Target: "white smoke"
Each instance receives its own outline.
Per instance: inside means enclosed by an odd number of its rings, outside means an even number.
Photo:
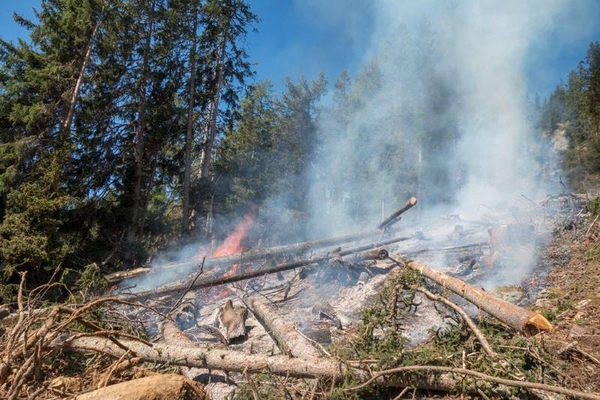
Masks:
[[[339,123],[336,113],[322,120],[322,141],[311,173],[317,177],[311,190],[315,214],[313,225],[322,234],[336,234],[344,231],[362,229],[375,216],[388,214],[405,199],[393,189],[401,186],[420,191],[426,185],[431,198],[435,196],[435,169],[427,176],[406,176],[385,166],[389,157],[404,158],[406,165],[417,165],[422,156],[421,150],[413,146],[418,135],[434,135],[447,129],[457,129],[455,140],[436,156],[440,163],[438,170],[449,175],[437,179],[453,181],[451,187],[460,188],[455,204],[459,210],[472,210],[481,204],[491,207],[509,203],[522,195],[534,197],[548,189],[541,188],[536,176],[539,171],[529,152],[532,136],[527,119],[527,57],[532,47],[557,21],[558,16],[570,3],[566,1],[463,1],[459,2],[378,0],[372,3],[373,27],[371,47],[362,61],[365,70],[369,68],[369,60],[375,59],[382,82],[374,92],[361,87],[363,96],[346,123]],[[328,9],[354,20],[351,9],[338,2],[339,9],[327,1]],[[446,87],[447,99],[430,99],[437,94],[440,84]],[[408,116],[412,110],[427,110],[429,115]],[[418,36],[429,31],[434,44]],[[437,161],[431,154],[426,161],[430,166]],[[315,9],[322,11],[322,6],[309,1]],[[434,103],[441,103],[441,109],[430,109]],[[428,81],[434,75],[438,82]],[[422,200],[433,204],[433,198]]]

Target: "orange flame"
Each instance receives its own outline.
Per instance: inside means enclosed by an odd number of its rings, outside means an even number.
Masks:
[[[252,214],[248,214],[244,217],[243,221],[238,224],[234,230],[223,242],[211,255],[211,257],[218,257],[225,256],[241,252],[242,248],[241,243],[245,237],[249,228],[252,224],[254,220],[254,216]]]

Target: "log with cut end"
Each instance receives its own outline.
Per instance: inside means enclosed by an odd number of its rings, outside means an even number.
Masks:
[[[542,331],[551,331],[554,327],[540,314],[520,307],[499,298],[481,289],[475,287],[461,280],[448,275],[421,264],[413,262],[407,262],[407,267],[419,272],[424,276],[462,297],[514,329],[523,333],[532,334]]]
[[[286,322],[266,300],[259,297],[254,296],[246,299],[243,299],[253,313],[275,340],[281,350],[285,353],[294,357],[308,359],[320,357],[321,354],[312,345],[307,339],[299,334],[293,326]]]
[[[104,277],[108,283],[116,283],[126,279],[132,278],[137,276],[151,272],[153,269],[145,267],[141,267],[133,269],[130,270],[117,272],[105,275]]]
[[[417,197],[411,197],[402,207],[392,214],[378,225],[378,230],[384,230],[388,228],[400,220],[400,216],[405,212],[417,204]]]

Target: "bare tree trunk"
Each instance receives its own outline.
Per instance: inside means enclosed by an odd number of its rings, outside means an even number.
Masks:
[[[503,300],[483,290],[470,285],[459,279],[452,277],[428,267],[414,262],[409,262],[406,266],[419,272],[424,276],[464,298],[511,327],[517,331],[530,334],[542,331],[549,331],[553,329],[551,324],[539,313],[531,311],[525,309]]]
[[[141,76],[139,87],[138,116],[137,126],[135,136],[134,158],[135,166],[132,213],[131,221],[126,234],[126,249],[124,257],[126,264],[133,264],[134,249],[137,235],[139,234],[140,220],[142,213],[142,190],[144,159],[145,135],[145,128],[146,122],[145,118],[147,98],[146,93],[146,89],[148,78],[148,60],[153,31],[153,20],[151,16],[148,16],[148,32],[145,39]],[[155,2],[153,2],[151,8],[153,11],[155,6]]]
[[[181,229],[182,233],[189,232],[190,214],[190,195],[191,179],[192,157],[192,151],[195,120],[194,116],[195,94],[195,74],[196,62],[197,42],[198,10],[199,0],[196,0],[194,4],[194,13],[193,36],[192,45],[190,51],[190,57],[189,61],[190,71],[188,93],[189,98],[188,102],[187,123],[185,151],[183,193],[184,196]]]
[[[241,299],[245,302],[256,317],[264,326],[277,343],[279,348],[285,353],[297,358],[310,359],[317,358],[321,356],[318,350],[305,338],[298,333],[295,328],[286,322],[264,299],[257,297],[252,297],[248,299]]]
[[[77,351],[94,351],[104,353],[119,358],[129,351],[143,361],[191,367],[250,373],[267,372],[282,376],[288,376],[304,378],[328,378],[338,381],[342,379],[347,369],[342,363],[336,360],[328,359],[308,360],[281,355],[277,356],[269,356],[257,354],[248,354],[236,351],[216,349],[206,349],[198,347],[188,347],[180,345],[153,344],[151,347],[141,342],[128,340],[119,340],[121,347],[109,339],[97,337],[70,338],[59,346],[66,350]],[[366,374],[358,372],[359,375],[365,375],[361,380],[365,380]]]
[[[64,136],[68,135],[70,130],[74,114],[76,104],[87,66],[88,66],[95,40],[104,15],[104,5],[101,12],[101,13],[93,30],[84,58],[79,75],[75,84],[69,106],[66,118],[63,122],[61,131]]]
[[[216,136],[217,121],[221,94],[221,90],[223,85],[226,49],[228,40],[228,34],[229,22],[225,27],[222,41],[219,48],[218,55],[218,59],[215,72],[216,76],[216,84],[214,96],[209,107],[209,119],[205,133],[205,143],[201,154],[200,169],[200,178],[208,178],[214,144]]]

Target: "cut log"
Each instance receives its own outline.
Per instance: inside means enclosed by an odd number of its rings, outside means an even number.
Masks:
[[[76,337],[54,344],[66,351],[82,352],[93,351],[110,355],[117,358],[125,356],[130,352],[137,354],[142,361],[146,362],[222,370],[234,372],[251,373],[263,372],[288,377],[327,379],[340,382],[345,378],[354,379],[355,382],[364,382],[363,386],[374,382],[379,385],[398,387],[407,387],[454,392],[465,383],[459,376],[470,376],[493,383],[498,387],[507,386],[530,388],[569,395],[577,398],[598,399],[598,395],[538,383],[497,378],[478,372],[458,368],[438,366],[408,366],[380,372],[372,376],[367,371],[352,367],[338,360],[327,358],[310,359],[292,358],[284,355],[270,356],[243,353],[229,350],[193,348],[177,346],[154,344],[150,346],[138,341],[120,340],[121,347],[109,339],[94,337]],[[466,388],[475,391],[476,387],[470,386]],[[390,379],[382,379],[386,374]],[[107,398],[102,396],[92,398]],[[353,390],[360,387],[346,389]]]
[[[151,376],[133,380],[113,385],[80,395],[75,398],[79,400],[114,399],[141,400],[152,399],[155,400],[186,400],[205,399],[206,396],[201,385],[191,380],[179,375],[169,374],[158,374]]]
[[[378,225],[378,230],[384,230],[390,227],[394,224],[400,220],[400,216],[405,212],[417,204],[417,197],[411,197],[403,206],[388,217]]]
[[[459,279],[455,278],[426,266],[413,262],[407,262],[407,267],[417,271],[434,282],[464,298],[475,305],[514,329],[525,334],[535,334],[541,331],[551,331],[554,327],[540,314],[520,307],[501,299],[482,289],[477,288]]]
[[[130,270],[117,272],[105,275],[104,277],[108,283],[116,283],[121,281],[125,279],[132,278],[149,272],[153,269],[146,267],[142,267],[133,269]]]
[[[322,356],[317,349],[304,337],[299,334],[293,326],[286,322],[266,300],[259,297],[254,296],[243,300],[246,303],[257,319],[274,339],[283,353],[299,358],[310,359]]]

